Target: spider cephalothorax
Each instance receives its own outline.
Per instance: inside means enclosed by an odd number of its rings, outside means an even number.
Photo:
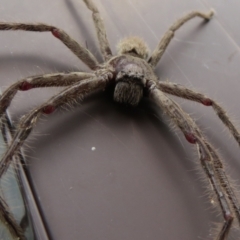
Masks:
[[[105,91],[108,86],[115,86],[113,97],[115,101],[134,106],[138,105],[146,91],[148,97],[159,106],[162,110],[172,121],[175,126],[179,128],[186,138],[188,142],[197,146],[200,162],[213,190],[217,197],[218,201],[224,220],[216,240],[226,240],[234,218],[240,222],[240,210],[238,200],[231,184],[230,183],[223,167],[222,161],[217,152],[207,140],[199,128],[190,116],[182,110],[180,106],[166,94],[169,94],[200,103],[206,106],[211,106],[216,113],[240,145],[240,133],[231,121],[222,107],[217,104],[214,100],[202,94],[170,82],[159,82],[157,77],[154,73],[154,69],[171,41],[176,31],[185,23],[189,20],[195,17],[200,17],[207,21],[213,16],[213,10],[206,14],[201,12],[195,11],[191,12],[178,20],[168,29],[148,59],[148,49],[145,43],[140,38],[134,37],[125,38],[118,44],[118,56],[113,56],[107,37],[104,25],[97,8],[91,0],[83,0],[88,8],[92,11],[95,26],[100,47],[104,62],[100,64],[99,62],[91,52],[71,38],[66,32],[53,26],[44,24],[14,23],[0,23],[0,30],[17,30],[45,32],[50,32],[65,45],[81,60],[93,71],[89,73],[85,72],[55,73],[25,78],[10,86],[2,95],[0,101],[0,114],[1,120],[4,119],[5,112],[12,101],[17,91],[25,91],[35,88],[57,86],[66,87],[60,93],[55,95],[42,105],[34,109],[21,118],[18,128],[12,138],[12,141],[2,159],[0,163],[0,177],[5,173],[15,154],[16,155],[41,115],[46,114],[50,114],[55,110],[65,104],[70,105],[70,103],[82,100],[94,92],[101,91]],[[10,212],[7,204],[4,204],[4,197],[0,197],[0,218],[5,220],[2,222],[9,228],[13,238],[22,240],[26,239],[24,229],[17,222],[14,217]]]

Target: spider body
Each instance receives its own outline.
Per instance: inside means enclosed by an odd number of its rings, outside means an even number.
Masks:
[[[199,161],[216,196],[223,219],[221,228],[214,240],[226,240],[234,219],[240,222],[240,210],[238,200],[231,184],[225,172],[221,158],[215,149],[208,141],[193,119],[186,113],[182,109],[179,105],[168,96],[169,94],[200,103],[206,106],[212,107],[216,114],[229,130],[240,146],[240,133],[226,114],[225,110],[212,99],[202,94],[177,84],[169,82],[160,82],[154,72],[154,69],[171,41],[175,33],[183,24],[196,17],[199,17],[207,21],[213,16],[213,11],[206,13],[195,11],[189,13],[184,16],[171,25],[149,57],[149,52],[145,43],[140,38],[134,37],[126,38],[119,42],[117,56],[113,56],[107,36],[103,21],[97,8],[91,0],[83,0],[88,8],[92,13],[94,23],[100,47],[104,62],[100,64],[91,52],[73,39],[64,31],[53,26],[41,23],[37,24],[27,23],[0,23],[0,30],[19,30],[41,32],[49,32],[60,41],[74,54],[93,71],[89,72],[52,73],[29,77],[20,80],[4,91],[0,99],[0,117],[4,120],[5,113],[17,92],[29,90],[35,88],[58,86],[65,87],[61,92],[57,94],[41,105],[32,110],[21,118],[17,126],[16,132],[12,135],[12,142],[3,156],[0,165],[0,177],[5,173],[13,158],[18,152],[21,147],[37,122],[43,114],[50,114],[62,106],[78,102],[94,92],[105,91],[108,86],[114,86],[114,90],[113,97],[114,101],[128,105],[137,106],[141,99],[145,96],[151,99],[183,134],[188,142],[196,146],[199,156]],[[22,240],[26,239],[24,233],[24,229],[19,225],[10,213],[6,218],[5,213],[9,211],[7,204],[3,204],[4,200],[0,199],[0,217],[9,228],[13,238]]]
[[[143,40],[138,37],[133,37],[123,38],[118,45],[118,52],[120,55],[110,60],[108,64],[110,65],[113,70],[113,75],[115,84],[114,96],[114,100],[117,102],[122,103],[133,106],[137,106],[146,91],[147,87],[147,79],[158,80],[153,70],[147,61],[148,53],[148,48]],[[106,68],[108,69],[108,65]]]

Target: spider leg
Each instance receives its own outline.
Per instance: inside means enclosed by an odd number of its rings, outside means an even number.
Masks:
[[[60,73],[48,74],[36,76],[28,77],[21,80],[20,80],[12,85],[6,90],[3,93],[0,98],[0,118],[4,113],[11,103],[18,90],[22,91],[25,91],[33,88],[48,87],[62,87],[69,86],[75,83],[85,79],[90,78],[95,76],[96,75],[92,73],[78,72],[71,72],[69,73]]]
[[[76,101],[81,100],[93,92],[98,91],[104,91],[108,81],[111,77],[110,74],[106,74],[99,77],[93,77],[89,79],[83,80],[81,78],[76,80],[74,84],[60,92],[60,93],[54,96],[48,101],[44,104],[37,108],[33,110],[22,118],[9,146],[7,150],[3,156],[0,163],[0,179],[8,168],[14,155],[18,153],[25,140],[28,136],[39,118],[43,114],[50,114],[59,107],[65,104],[69,104]],[[8,207],[0,195],[0,217],[4,223],[10,225],[11,234],[15,237],[20,240],[25,240],[25,237],[21,228],[16,222],[12,214],[8,211]],[[39,81],[38,84],[39,87]]]
[[[197,141],[199,155],[200,157],[201,164],[212,185],[214,190],[217,195],[220,206],[222,210],[224,219],[225,221],[216,239],[217,240],[225,240],[229,232],[234,218],[232,214],[230,209],[229,204],[226,198],[230,198],[228,194],[228,192],[226,197],[222,190],[221,187],[224,184],[220,181],[222,180],[219,176],[219,166],[216,166],[216,162],[214,158],[213,159],[214,155],[208,154],[212,152],[207,152],[208,148],[206,141],[205,144],[200,142],[201,141]],[[225,178],[227,177],[226,176],[224,172]],[[215,178],[215,173],[216,175],[217,178]],[[239,211],[238,213],[238,218],[239,216]],[[228,179],[226,179],[228,183]],[[213,162],[210,161],[213,160]]]
[[[20,122],[15,134],[13,137],[12,141],[7,150],[3,156],[0,163],[0,179],[2,175],[6,170],[11,162],[12,157],[16,154],[21,147],[39,118],[43,114],[49,114],[53,112],[58,108],[66,104],[70,104],[83,99],[83,98],[96,91],[104,91],[107,85],[108,81],[112,78],[111,74],[107,74],[99,77],[96,77],[78,82],[65,89],[56,95],[51,98],[45,103],[38,107],[34,109],[24,116]]]
[[[106,31],[104,24],[97,7],[96,6],[92,1],[93,0],[83,0],[88,8],[88,9],[92,11],[92,15],[95,27],[97,33],[98,39],[100,46],[101,52],[105,61],[109,60],[112,56],[112,52],[111,51],[109,42],[107,38]]]
[[[229,130],[239,145],[240,147],[240,133],[236,127],[234,125],[223,108],[213,100],[202,94],[194,91],[178,84],[173,83],[169,82],[157,82],[157,87],[162,91],[166,93],[180,97],[186,99],[201,103],[206,106],[212,106],[212,107],[217,115]]]
[[[184,134],[188,142],[193,144],[197,144],[200,156],[200,160],[204,170],[205,171],[216,194],[223,214],[224,219],[224,223],[220,232],[216,240],[225,240],[231,227],[234,217],[232,213],[232,208],[239,222],[240,220],[240,213],[239,204],[230,184],[225,172],[223,168],[223,163],[214,149],[207,140],[206,140],[198,127],[188,114],[187,114],[181,109],[179,105],[165,95],[161,90],[157,89],[155,84],[151,84],[149,88],[150,92],[150,96],[157,104]]]
[[[190,20],[195,17],[200,17],[207,21],[210,20],[214,13],[215,12],[211,11],[208,13],[204,13],[196,11],[194,11],[187,14],[183,17],[179,19],[173,24],[172,25],[163,36],[162,38],[153,52],[151,57],[149,58],[148,63],[154,68],[160,60],[167,47],[174,36],[175,33],[182,25]]]
[[[89,50],[82,46],[68,35],[66,32],[60,29],[53,26],[40,23],[33,24],[23,23],[6,23],[0,22],[0,30],[22,30],[27,31],[46,32],[50,32],[64,44],[81,60],[92,70],[97,69],[99,64],[97,60]]]
[[[12,215],[7,204],[1,196],[0,197],[0,215],[1,223],[6,224],[8,229],[9,229],[11,236],[12,234],[13,239],[25,240],[26,238],[22,229],[18,224]]]

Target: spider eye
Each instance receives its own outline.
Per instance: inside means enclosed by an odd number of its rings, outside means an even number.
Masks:
[[[141,38],[137,37],[129,37],[122,39],[118,44],[117,48],[118,50],[118,54],[128,54],[139,57],[145,59],[147,59],[149,52],[149,50],[146,44]]]

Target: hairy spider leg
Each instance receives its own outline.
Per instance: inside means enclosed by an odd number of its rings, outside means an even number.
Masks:
[[[0,118],[5,112],[11,103],[14,97],[17,93],[19,91],[26,91],[34,88],[51,87],[66,87],[76,83],[77,82],[90,78],[94,77],[96,75],[92,73],[78,72],[71,72],[69,73],[55,73],[29,77],[20,80],[12,85],[7,89],[4,91],[0,98]]]
[[[186,99],[197,102],[201,103],[206,106],[212,106],[216,114],[228,129],[235,139],[239,145],[240,147],[240,133],[238,129],[234,125],[228,116],[225,110],[217,103],[212,99],[200,93],[187,88],[178,84],[169,82],[157,82],[157,87],[162,91],[166,93]]]
[[[0,30],[20,30],[27,31],[46,32],[50,32],[64,44],[81,60],[91,69],[93,70],[97,69],[99,64],[97,60],[89,50],[82,46],[68,35],[66,32],[60,29],[53,26],[40,23],[36,24],[24,23],[5,23],[1,22],[0,25]]]
[[[16,133],[13,137],[12,142],[1,161],[0,166],[0,177],[8,168],[12,158],[18,152],[25,140],[27,138],[38,119],[42,114],[50,114],[56,109],[64,104],[70,103],[77,100],[82,99],[91,93],[95,91],[100,91],[104,90],[109,76],[106,77],[103,76],[99,77],[93,77],[89,79],[81,81],[81,76],[75,84],[69,87],[50,99],[49,101],[38,108],[33,110],[23,118],[19,125],[19,127],[16,131]],[[20,226],[15,222],[14,217],[10,214],[5,214],[8,208],[6,204],[0,199],[0,210],[2,205],[3,207],[1,214],[0,212],[0,217],[2,217],[4,222],[11,226],[10,229],[14,237],[15,235],[21,240],[26,240],[23,234]]]
[[[13,238],[16,239],[22,240],[26,240],[26,238],[23,231],[21,226],[19,226],[19,225],[13,217],[11,213],[10,212],[9,207],[2,197],[0,195],[0,218],[1,218],[3,223],[5,223],[8,227]]]
[[[83,0],[88,8],[88,9],[92,11],[92,15],[96,31],[100,47],[101,52],[104,59],[104,61],[105,61],[109,60],[112,56],[112,53],[109,42],[107,38],[107,36],[105,28],[104,23],[96,6],[93,2],[92,0]]]
[[[193,144],[197,144],[199,150],[200,156],[200,160],[204,170],[206,173],[217,196],[223,215],[225,221],[217,238],[217,240],[225,240],[231,227],[234,218],[229,204],[227,197],[232,205],[230,197],[225,191],[223,185],[229,182],[225,173],[223,169],[223,165],[221,161],[213,147],[206,140],[198,127],[188,114],[187,114],[181,109],[179,105],[169,98],[160,90],[159,91],[154,83],[150,88],[150,96],[156,103],[183,133],[188,141]],[[226,182],[222,182],[221,173],[224,177]],[[236,214],[239,220],[239,210]],[[191,139],[194,135],[194,141]],[[193,136],[190,139],[189,136]]]
[[[81,81],[74,84],[67,88],[51,98],[45,103],[38,107],[34,109],[24,116],[18,125],[18,129],[16,129],[16,132],[10,145],[5,153],[2,158],[0,165],[0,179],[8,167],[11,162],[11,158],[16,154],[21,147],[39,118],[43,114],[49,114],[53,112],[58,108],[66,104],[70,104],[82,99],[87,96],[93,92],[98,91],[104,91],[107,84],[110,78],[109,75],[103,75],[105,76],[95,77]]]
[[[234,124],[232,122],[228,116],[225,110],[218,104],[213,99],[209,98],[202,94],[194,91],[178,84],[173,83],[169,82],[158,82],[157,87],[162,91],[166,93],[186,99],[197,102],[201,103],[206,106],[212,106],[216,114],[227,128],[228,128],[230,132],[233,136],[237,142],[240,147],[240,134],[238,130]],[[218,156],[214,156],[215,165],[220,166],[217,173],[219,177],[220,180],[221,178],[222,187],[224,188],[228,195],[229,200],[232,204],[237,217],[240,224],[240,207],[239,203],[229,182],[224,171],[223,172],[221,161],[220,161]]]
[[[151,68],[155,68],[157,64],[160,60],[162,56],[169,44],[173,37],[174,37],[175,31],[179,29],[182,25],[190,20],[195,17],[200,17],[207,21],[209,21],[215,12],[211,11],[210,12],[206,14],[198,11],[194,11],[189,13],[183,17],[179,19],[173,24],[171,26],[163,36],[162,38],[153,52],[151,57],[149,58],[148,63],[153,67]]]

